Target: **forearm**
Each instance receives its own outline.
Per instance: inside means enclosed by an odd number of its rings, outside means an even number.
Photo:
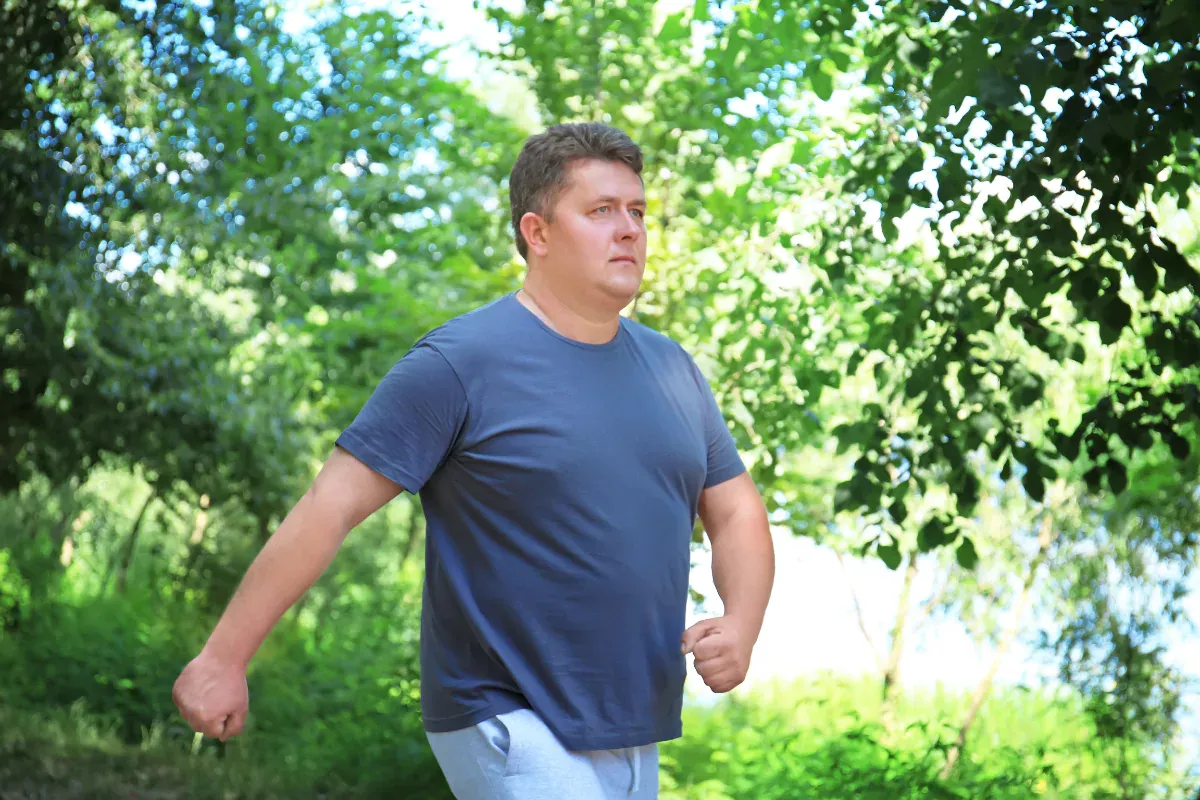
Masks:
[[[709,536],[712,543],[712,567],[714,583],[723,603],[725,616],[738,619],[752,638],[757,639],[773,584],[775,565],[774,552],[768,522],[764,511],[759,507],[734,516],[721,524],[719,530],[710,531]]]
[[[293,508],[250,566],[204,648],[223,660],[245,667],[279,619],[312,585],[331,563],[348,531],[347,523],[327,507],[316,501],[311,490]]]

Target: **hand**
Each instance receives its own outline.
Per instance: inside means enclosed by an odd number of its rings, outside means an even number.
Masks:
[[[743,682],[748,670],[753,642],[736,619],[725,616],[700,621],[684,632],[681,641],[682,653],[694,653],[694,664],[696,671],[713,692],[720,693],[728,692]]]
[[[203,651],[184,668],[174,685],[173,699],[182,716],[194,730],[206,736],[224,741],[242,732],[249,705],[248,690],[244,667],[221,660],[207,651]]]

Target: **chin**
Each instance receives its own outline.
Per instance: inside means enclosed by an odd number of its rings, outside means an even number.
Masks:
[[[601,291],[607,296],[611,298],[623,308],[637,296],[641,286],[641,280],[611,280],[600,287]]]

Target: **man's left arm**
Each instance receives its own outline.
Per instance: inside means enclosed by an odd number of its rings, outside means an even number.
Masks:
[[[759,635],[774,579],[775,561],[767,514],[757,488],[749,474],[742,474],[704,490],[699,501],[699,515],[711,542],[714,583],[724,606],[723,616],[698,622],[682,634],[681,646],[684,653],[693,652],[696,671],[714,692],[728,692],[744,681],[749,666],[752,649]]]

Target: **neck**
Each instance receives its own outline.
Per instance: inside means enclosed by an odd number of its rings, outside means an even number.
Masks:
[[[620,324],[619,309],[614,311],[589,305],[551,286],[531,270],[517,295],[518,300],[557,333],[573,340],[590,344],[603,344],[612,340],[617,334]]]

